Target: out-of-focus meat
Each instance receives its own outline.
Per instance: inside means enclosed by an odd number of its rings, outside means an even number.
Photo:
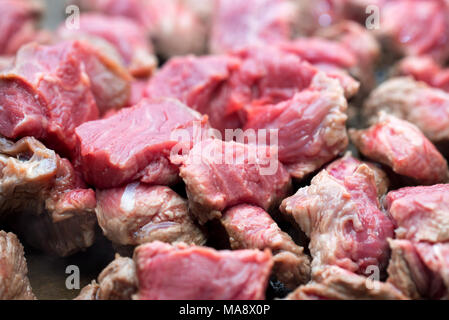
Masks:
[[[157,240],[170,243],[177,242],[182,242],[200,245],[204,244],[206,240],[205,236],[195,224],[189,214],[187,202],[168,187],[160,186],[150,186],[135,182],[123,187],[103,190],[97,190],[97,207],[96,211],[99,224],[106,236],[115,243],[122,245],[136,245]]]
[[[145,92],[147,85],[147,80],[141,79],[136,79],[131,82],[131,92],[128,103],[128,106],[133,106],[137,104],[142,100],[143,100],[145,96]]]
[[[2,0],[0,3],[0,30],[2,30],[0,37],[0,54],[15,54],[20,47],[25,44],[34,40],[38,35],[36,28],[37,19],[38,19],[42,12],[42,8],[37,1],[21,0]]]
[[[133,294],[137,293],[137,285],[138,287],[134,261],[130,258],[126,258],[116,255],[115,259],[101,272],[98,278],[98,283],[95,281],[83,288],[80,293],[74,300],[131,300]]]
[[[94,191],[86,188],[83,182],[77,174],[68,160],[59,158],[52,150],[47,149],[39,142],[33,138],[27,137],[13,143],[5,139],[0,139],[0,160],[1,176],[0,183],[2,191],[2,196],[0,200],[0,217],[6,220],[13,230],[30,244],[44,250],[64,257],[81,249],[89,247],[94,242],[94,229],[96,222],[94,211],[96,203]]]
[[[449,243],[443,243],[431,244],[423,242],[418,244],[407,240],[390,240],[392,254],[388,270],[389,277],[387,282],[392,284],[403,292],[404,294],[413,299],[425,298],[440,299],[449,299]]]
[[[28,273],[26,261],[24,254],[23,248],[16,236],[12,233],[7,233],[3,231],[0,231],[0,300],[33,300],[35,299],[27,274]]]
[[[291,35],[291,25],[294,20],[292,4],[288,1],[284,0],[249,0],[245,1],[233,0],[216,0],[212,21],[212,28],[209,47],[212,53],[225,53],[230,51],[244,48],[248,46],[258,46],[271,45],[277,42],[288,40]]]
[[[345,126],[347,117],[345,113],[347,107],[347,103],[342,89],[338,82],[321,74],[315,77],[309,87],[297,94],[291,99],[278,104],[251,108],[248,112],[247,121],[244,129],[278,129],[279,160],[284,164],[293,177],[300,179],[319,168],[334,158],[347,147],[348,139]]]
[[[121,57],[121,61],[128,69],[133,76],[140,77],[145,77],[151,75],[157,66],[157,60],[153,53],[153,49],[146,32],[140,25],[129,19],[124,17],[109,17],[104,15],[92,13],[81,14],[79,22],[80,28],[76,29],[70,29],[64,24],[59,27],[58,34],[64,38],[79,38],[88,40],[91,39],[90,43],[95,46],[95,39],[99,38],[105,40],[112,45]]]
[[[397,1],[387,1],[380,7],[381,20],[380,27],[376,32],[389,49],[393,50],[402,55],[411,56],[428,55],[443,63],[449,57],[449,48],[448,44],[449,38],[449,10],[447,4],[444,0],[399,0]],[[408,17],[404,19],[398,17]]]
[[[376,89],[371,94],[365,103],[363,112],[365,117],[373,122],[375,121],[379,111],[383,110],[400,118],[408,121],[416,125],[424,134],[428,138],[435,143],[449,140],[449,94],[442,90],[429,87],[424,82],[418,82],[410,78],[401,77],[388,80],[383,83]]]
[[[389,192],[384,201],[384,204],[389,213],[394,219],[397,226],[396,233],[396,237],[400,239],[406,239],[414,241],[439,242],[445,242],[449,241],[449,184],[439,184],[441,185],[411,187],[403,188],[398,190]]]
[[[430,57],[423,56],[417,57],[410,56],[405,58],[399,62],[397,66],[395,72],[400,75],[411,76],[418,81],[422,81],[426,83],[430,86],[435,88],[439,88],[449,93],[449,69],[443,68]]]
[[[0,72],[4,70],[5,69],[9,68],[13,65],[15,56],[6,55],[2,55],[1,57],[0,55]]]
[[[289,288],[293,289],[300,285],[308,282],[310,278],[310,262],[308,256],[303,253],[303,248],[297,245],[288,234],[282,231],[268,213],[259,207],[247,205],[238,205],[226,211],[221,219],[221,223],[227,232],[232,249],[258,249],[262,250],[268,248],[272,250],[274,263],[273,268],[273,275]]]
[[[139,291],[136,298],[143,300],[225,300],[255,300],[264,299],[269,276],[273,264],[270,250],[263,251],[255,250],[217,251],[208,247],[190,246],[181,243],[174,246],[160,242],[153,242],[137,247],[134,253],[139,287]]]
[[[448,167],[446,161],[436,148],[422,133],[415,125],[391,115],[381,112],[378,118],[378,122],[369,128],[364,130],[350,130],[350,135],[352,140],[362,154],[369,158],[389,166],[397,173],[414,179],[420,183],[425,184],[432,184],[444,182],[448,180]]]
[[[197,57],[191,56],[175,58],[170,59],[156,74],[149,82],[145,95],[152,98],[163,97],[175,98],[201,113],[208,115],[212,126],[215,128],[227,127],[226,115],[232,113],[227,108],[226,102],[221,96],[220,91],[226,94],[228,89],[223,87],[230,77],[232,71],[236,69],[240,62],[238,59],[222,55],[210,56]],[[230,119],[235,121],[231,115]]]
[[[76,137],[78,141],[80,167],[86,181],[100,189],[104,189],[119,186],[137,180],[145,183],[166,185],[178,181],[178,167],[170,161],[170,155],[179,151],[186,152],[197,141],[209,133],[207,119],[175,99],[144,99],[137,106],[126,108],[107,118],[86,123],[76,128]]]
[[[221,212],[232,206],[244,203],[257,205],[265,210],[269,210],[278,205],[281,199],[285,197],[289,191],[291,185],[290,176],[282,164],[278,161],[276,151],[264,146],[248,145],[231,141],[227,142],[216,139],[208,139],[195,145],[183,162],[180,168],[180,174],[186,185],[190,208],[201,224],[213,219],[221,217]]]
[[[356,300],[403,300],[407,298],[396,288],[393,285],[364,277],[338,267],[332,266],[324,268],[318,273],[314,275],[314,280],[308,284],[300,287],[286,297],[289,300]]]
[[[346,176],[352,175],[361,164],[366,164],[373,171],[378,193],[379,198],[386,194],[388,190],[389,184],[389,180],[387,174],[375,164],[367,162],[363,162],[356,158],[352,156],[351,152],[346,152],[346,154],[341,158],[334,161],[326,167],[326,171],[332,176],[340,180],[344,180]]]
[[[335,265],[353,272],[364,274],[369,266],[377,266],[381,271],[386,267],[389,254],[387,239],[393,236],[393,224],[390,220],[379,208],[378,191],[374,172],[365,164],[361,164],[351,173],[343,177],[327,170],[322,171],[312,179],[310,186],[299,189],[295,195],[284,200],[281,206],[281,210],[294,218],[300,227],[310,238],[309,248],[313,258],[312,263],[313,272],[323,265]]]
[[[48,146],[65,155],[73,154],[76,141],[74,135],[75,127],[86,121],[98,118],[97,104],[102,112],[111,107],[119,107],[128,101],[128,82],[126,76],[121,74],[121,70],[117,69],[104,57],[100,55],[84,42],[72,41],[60,43],[52,46],[43,46],[35,44],[24,46],[18,53],[13,67],[3,71],[0,75],[0,133],[9,138],[18,138],[26,136],[33,136],[44,141]]]

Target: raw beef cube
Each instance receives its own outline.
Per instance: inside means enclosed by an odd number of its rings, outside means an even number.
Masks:
[[[24,254],[23,248],[18,239],[13,233],[7,233],[3,231],[0,231],[0,300],[34,300],[35,298],[27,274],[28,273],[26,260]]]
[[[210,40],[210,50],[214,53],[224,53],[249,46],[273,44],[280,41],[288,40],[291,34],[291,25],[293,21],[293,8],[289,2],[285,0],[249,0],[245,1],[233,0],[216,0],[212,21],[212,28]]]
[[[403,55],[409,56],[428,55],[439,61],[444,62],[449,56],[448,35],[449,25],[449,10],[446,2],[442,0],[434,0],[430,1],[426,0],[399,0],[397,1],[387,1],[380,7],[381,17],[380,29],[376,31],[389,48]],[[404,19],[398,17],[408,17]]]
[[[441,89],[449,93],[449,69],[443,68],[430,57],[424,56],[415,57],[413,56],[402,59],[396,67],[396,73],[400,75],[411,76],[418,81],[422,81],[426,83],[432,87]]]
[[[207,134],[209,129],[207,117],[203,117],[177,100],[171,99],[144,99],[136,106],[124,109],[106,119],[88,122],[75,129],[79,147],[79,165],[86,181],[90,184],[101,189],[116,187],[137,180],[151,184],[172,184],[178,180],[178,167],[169,160],[171,154],[179,146],[183,149],[191,147],[194,141]]]
[[[324,268],[318,273],[314,275],[314,280],[306,285],[301,286],[287,296],[287,300],[377,300],[403,300],[407,298],[396,288],[392,284],[369,279],[338,267],[332,266]]]
[[[326,170],[322,171],[312,179],[310,186],[299,189],[295,195],[284,200],[280,208],[286,214],[291,215],[310,239],[309,249],[313,258],[312,267],[313,272],[324,265],[336,265],[347,270],[364,275],[370,266],[377,266],[381,272],[386,266],[389,256],[387,238],[393,237],[393,223],[379,208],[378,192],[374,172],[367,164],[360,164],[351,175],[344,176],[344,179],[334,177]]]
[[[96,211],[99,224],[107,238],[117,244],[124,245],[136,245],[157,240],[165,242],[182,242],[200,245],[205,244],[206,238],[202,231],[195,225],[188,211],[187,201],[182,198],[168,187],[162,186],[150,186],[135,182],[122,187],[97,191],[97,206]]]
[[[0,184],[2,191],[0,199],[0,218],[4,221],[29,244],[45,251],[62,256],[66,256],[93,245],[96,220],[94,212],[96,203],[94,191],[86,187],[67,159],[62,159],[51,150],[47,149],[39,142],[33,138],[28,137],[13,143],[4,138],[0,139],[0,166],[2,173]]]
[[[422,133],[415,125],[391,115],[381,112],[378,118],[378,122],[369,128],[364,130],[350,130],[350,135],[352,140],[362,154],[371,159],[382,163],[389,166],[397,173],[414,179],[420,183],[425,184],[432,184],[444,182],[448,180],[448,167],[446,161],[436,148]]]
[[[371,122],[375,121],[379,111],[383,110],[400,118],[408,121],[416,125],[424,134],[429,139],[435,143],[449,141],[449,94],[439,89],[428,87],[425,83],[416,81],[410,78],[404,78],[400,77],[385,81],[376,89],[371,94],[365,103],[363,113],[366,118],[371,118]]]
[[[211,248],[196,246],[189,246],[181,243],[173,246],[158,241],[138,246],[134,253],[139,286],[138,299],[145,300],[257,300],[265,299],[265,291],[273,263],[269,249],[263,252],[258,250],[217,251]]]
[[[98,276],[98,284],[95,280],[90,284],[84,287],[79,294],[74,300],[131,300],[133,295],[137,292],[137,285],[138,287],[134,261],[130,258],[121,257],[117,254],[115,258]]]
[[[196,144],[185,159],[183,159],[180,169],[180,174],[185,183],[189,201],[189,207],[201,224],[213,219],[221,217],[221,212],[232,206],[245,203],[257,205],[265,210],[269,210],[277,206],[290,190],[291,183],[289,174],[278,160],[276,151],[265,146],[248,145],[231,141],[227,142],[216,139],[208,139]]]
[[[258,249],[262,250],[268,248],[272,250],[274,263],[273,268],[273,275],[280,281],[290,289],[294,289],[301,284],[307,283],[310,279],[310,262],[308,256],[303,253],[303,248],[297,245],[288,234],[282,231],[268,213],[259,207],[247,205],[238,205],[226,211],[221,219],[221,223],[227,232],[232,249]]]
[[[397,226],[396,233],[396,237],[400,239],[406,239],[414,241],[439,242],[444,242],[449,241],[449,184],[441,184],[439,185],[412,187],[408,187],[389,192],[384,201],[384,205],[395,222]]]
[[[293,177],[300,179],[319,168],[334,158],[347,147],[348,141],[346,130],[346,115],[347,103],[341,87],[338,82],[321,74],[316,76],[308,88],[296,94],[292,99],[273,105],[251,108],[248,112],[245,129],[278,129],[279,160],[284,164]]]
[[[413,299],[419,299],[426,298],[447,300],[449,297],[449,275],[448,271],[449,265],[449,243],[442,243],[432,244],[424,242],[420,243],[416,243],[406,240],[389,240],[392,254],[388,270],[389,277],[387,281],[399,289],[407,296]]]
[[[80,16],[79,25],[80,29],[70,29],[64,24],[59,27],[58,34],[64,38],[78,38],[88,40],[91,44],[95,46],[96,42],[103,40],[112,45],[114,49],[120,58],[120,62],[125,65],[133,76],[140,77],[150,76],[157,66],[157,60],[153,53],[152,45],[145,29],[138,24],[127,18],[123,17],[109,17],[104,15],[91,13],[87,13]]]

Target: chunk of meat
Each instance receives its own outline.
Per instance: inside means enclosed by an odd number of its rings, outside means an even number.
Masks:
[[[287,300],[377,300],[405,300],[406,298],[400,291],[390,284],[366,278],[335,266],[322,268],[319,273],[315,275],[315,279],[307,285],[301,286],[287,296]]]
[[[389,276],[388,281],[399,289],[407,296],[414,299],[426,298],[437,299],[449,299],[449,275],[448,271],[449,263],[449,243],[442,243],[432,244],[423,242],[421,243],[416,243],[406,240],[390,240],[390,244],[392,252],[391,260],[388,269]]]
[[[79,146],[79,163],[85,179],[90,184],[101,189],[116,187],[137,180],[145,183],[166,185],[178,181],[178,167],[170,161],[170,155],[180,146],[189,150],[195,140],[201,139],[201,135],[207,135],[209,127],[206,117],[201,117],[198,113],[176,100],[172,99],[144,99],[136,106],[124,109],[117,113],[107,118],[86,123],[78,127],[75,131]]]
[[[303,248],[297,245],[288,234],[282,231],[266,211],[258,207],[243,204],[233,207],[225,212],[221,219],[221,223],[227,232],[232,249],[258,249],[262,250],[268,248],[272,250],[274,263],[273,268],[273,275],[289,288],[293,289],[302,284],[307,283],[310,279],[310,262],[308,256],[303,253]]]
[[[275,105],[251,108],[248,112],[247,121],[244,129],[268,130],[273,129],[277,130],[277,144],[279,148],[279,158],[293,177],[300,179],[319,168],[334,158],[347,147],[348,141],[346,130],[346,114],[347,104],[341,86],[335,81],[321,74],[314,78],[309,88],[298,93],[291,99]],[[267,136],[266,142],[273,143]]]
[[[447,92],[449,91],[449,68],[442,68],[435,60],[430,57],[426,56],[421,56],[417,57],[411,56],[405,58],[400,61],[396,67],[395,73],[402,75],[414,77],[413,78],[418,81],[422,81],[426,83],[432,87],[441,89]]]
[[[408,187],[389,192],[384,201],[384,206],[395,221],[397,226],[396,233],[396,237],[400,239],[406,239],[418,242],[422,241],[429,242],[445,242],[449,241],[449,183],[430,186]]]
[[[8,68],[9,68],[13,65],[15,57],[11,55],[1,55],[0,58],[0,72]]]
[[[291,181],[287,171],[278,160],[274,149],[263,146],[250,145],[234,142],[226,142],[216,139],[208,139],[196,144],[187,156],[183,159],[180,169],[180,174],[185,183],[189,201],[189,207],[201,224],[213,219],[221,217],[221,212],[229,207],[243,203],[254,204],[266,210],[276,207],[282,199],[286,196],[290,189]]]
[[[380,27],[376,32],[389,48],[396,51],[402,55],[411,56],[428,55],[439,61],[443,62],[448,58],[449,54],[448,39],[449,21],[448,8],[447,3],[443,0],[434,0],[430,1],[424,0],[399,0],[397,1],[387,1],[380,7],[381,17]],[[400,19],[397,17],[407,17],[407,19]]]
[[[369,128],[364,130],[350,130],[349,132],[352,140],[362,154],[371,159],[382,163],[389,166],[397,173],[414,179],[422,184],[432,184],[446,182],[449,176],[447,162],[432,143],[427,139],[417,127],[409,122],[387,114],[382,111],[378,118],[378,122]]]
[[[138,246],[134,253],[139,286],[138,299],[143,300],[255,300],[264,299],[269,276],[273,264],[270,250],[263,251],[255,250],[217,251],[208,247],[190,246],[181,243],[173,246],[158,241]]]
[[[62,159],[51,150],[47,149],[39,142],[33,138],[28,137],[13,143],[4,138],[0,139],[0,162],[1,174],[0,185],[3,193],[0,199],[0,217],[10,225],[12,229],[30,244],[45,251],[62,256],[66,256],[92,245],[94,240],[94,230],[96,223],[94,211],[96,203],[94,191],[86,187],[67,159]]]
[[[216,0],[212,21],[212,28],[209,47],[212,53],[224,53],[249,46],[261,46],[269,44],[273,44],[280,41],[288,40],[291,35],[291,24],[293,23],[292,6],[290,2],[285,0],[250,0],[246,1],[232,0]]]
[[[67,28],[66,24],[62,24],[58,30],[59,36],[68,39],[82,39],[91,40],[90,42],[94,47],[98,38],[106,41],[113,46],[120,56],[120,62],[124,64],[132,75],[138,77],[146,77],[151,75],[157,66],[157,59],[154,55],[151,43],[144,28],[132,20],[125,17],[112,17],[100,14],[90,13],[80,14],[79,29]]]
[[[0,30],[2,30],[0,37],[0,54],[15,54],[20,47],[25,44],[34,40],[37,35],[36,25],[38,19],[42,12],[42,8],[36,1],[20,0],[2,0],[0,3]]]
[[[365,274],[369,267],[375,266],[382,270],[386,267],[389,255],[387,239],[393,236],[393,223],[379,208],[378,194],[374,172],[365,164],[361,164],[350,174],[343,177],[332,176],[326,169],[322,171],[312,179],[310,186],[299,189],[295,195],[286,199],[282,202],[281,209],[285,214],[291,215],[310,239],[309,247],[312,257],[312,271],[319,269],[323,265],[335,265],[356,273]]]
[[[187,201],[181,197],[168,187],[160,186],[150,186],[135,182],[122,187],[97,191],[97,206],[96,211],[99,224],[107,238],[117,244],[124,245],[136,245],[157,240],[170,243],[177,242],[182,242],[200,245],[205,244],[206,238],[202,231],[196,226],[188,211]]]
[[[326,171],[332,176],[340,180],[344,180],[348,176],[352,175],[357,169],[361,164],[366,164],[373,172],[378,192],[379,198],[383,196],[387,193],[389,185],[389,180],[387,174],[377,165],[373,163],[367,162],[363,162],[358,159],[353,157],[351,152],[347,151],[342,158],[336,160],[331,163],[326,167]]]
[[[78,296],[73,300],[131,300],[133,295],[137,292],[138,285],[134,261],[130,258],[121,257],[117,254],[115,258],[101,273],[98,278],[98,284],[95,280],[90,284],[83,288]]]
[[[424,134],[428,138],[435,143],[449,140],[449,94],[439,89],[429,87],[425,83],[416,81],[410,78],[401,77],[388,80],[384,82],[376,89],[371,94],[365,103],[363,112],[365,117],[373,122],[375,121],[379,111],[384,111],[415,124]]]
[[[26,261],[24,254],[23,248],[18,239],[13,233],[7,233],[3,231],[0,231],[0,300],[34,300],[35,298],[27,274],[28,273]]]

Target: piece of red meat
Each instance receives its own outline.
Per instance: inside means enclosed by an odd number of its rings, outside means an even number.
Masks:
[[[384,201],[384,204],[390,215],[394,219],[397,226],[396,233],[397,238],[415,241],[438,242],[444,242],[449,241],[449,183],[430,186],[408,187],[389,192]]]
[[[301,228],[310,238],[309,246],[312,257],[312,271],[314,272],[324,265],[336,265],[347,270],[364,275],[368,267],[376,266],[381,271],[386,267],[389,255],[387,239],[393,237],[393,222],[380,209],[375,174],[367,164],[361,164],[350,174],[343,177],[327,170],[323,170],[312,179],[310,186],[299,189],[295,195],[286,199],[282,202],[281,209],[284,213],[292,216]]]
[[[211,248],[195,246],[190,246],[180,243],[173,246],[158,241],[138,246],[134,252],[134,257],[139,285],[138,299],[145,300],[257,300],[265,299],[265,291],[273,263],[269,249],[263,252],[258,250],[217,251]]]
[[[443,68],[430,57],[425,56],[421,56],[417,57],[410,56],[402,59],[396,67],[396,73],[400,75],[412,76],[415,80],[422,81],[426,83],[432,87],[441,89],[449,93],[449,69]]]
[[[400,77],[388,80],[382,83],[379,87],[374,90],[364,104],[363,113],[364,117],[372,122],[375,122],[379,112],[383,110],[400,118],[408,121],[416,125],[424,134],[428,139],[435,143],[444,142],[449,141],[449,93],[442,90],[430,87],[424,83],[416,81],[411,78]]]
[[[375,31],[387,45],[388,47],[402,55],[409,56],[429,55],[438,61],[443,62],[449,57],[449,45],[448,47],[449,36],[448,32],[449,28],[449,9],[445,0],[397,0],[395,1],[385,1],[380,8],[381,18],[380,29]],[[407,17],[407,19],[401,19],[397,17]]]
[[[321,74],[316,76],[308,88],[296,94],[292,99],[273,105],[251,108],[247,113],[247,120],[244,129],[278,129],[278,136],[279,160],[283,163],[293,177],[300,179],[319,168],[334,158],[347,147],[348,141],[346,130],[346,114],[347,104],[341,87],[338,82]],[[273,143],[267,136],[267,141]]]
[[[249,0],[245,1],[233,0],[216,0],[212,21],[212,28],[209,45],[211,53],[225,53],[250,46],[262,46],[275,44],[276,42],[288,40],[291,35],[291,25],[293,21],[293,9],[291,3],[285,0]]]
[[[121,61],[128,69],[131,74],[136,77],[146,77],[151,75],[157,66],[157,59],[154,55],[151,43],[145,29],[133,21],[125,17],[112,17],[100,14],[90,13],[80,14],[79,22],[80,28],[76,29],[69,29],[64,23],[59,27],[58,32],[59,36],[66,38],[79,38],[87,40],[94,46],[98,38],[106,41],[113,46],[119,55]]]
[[[262,250],[268,248],[272,250],[274,264],[272,274],[280,281],[289,288],[294,289],[301,284],[307,283],[310,279],[310,261],[303,248],[297,245],[287,233],[283,232],[269,214],[260,207],[243,204],[231,208],[224,213],[221,219],[221,223],[227,232],[232,249],[258,249]]]
[[[440,299],[447,300],[449,297],[449,275],[448,271],[449,265],[449,243],[439,243],[433,244],[425,242],[416,243],[408,240],[389,240],[392,254],[388,270],[389,277],[387,281],[399,289],[407,296],[413,299]]]
[[[382,111],[378,118],[378,122],[372,126],[364,130],[355,130],[351,129],[349,132],[353,142],[363,155],[371,159],[382,163],[392,168],[394,172],[414,179],[422,184],[434,184],[448,181],[449,176],[447,162],[432,143],[428,140],[416,126],[409,122],[387,114]]]
[[[107,118],[88,122],[76,128],[75,132],[78,143],[78,161],[86,182],[102,189],[119,186],[137,180],[145,183],[167,185],[178,181],[178,167],[169,160],[174,147],[190,148],[196,139],[201,139],[201,135],[207,135],[209,127],[207,119],[175,99],[144,99],[134,107],[126,108]]]
[[[103,190],[96,190],[97,205],[96,212],[99,224],[107,238],[119,245],[136,245],[157,240],[170,243],[179,242],[201,245],[205,243],[206,239],[205,235],[195,224],[188,210],[188,202],[166,186],[150,186],[138,182],[134,182],[122,187]]]
[[[185,183],[189,201],[189,207],[201,224],[216,218],[220,218],[222,211],[232,206],[244,203],[257,205],[268,211],[277,205],[288,193],[291,183],[289,174],[277,158],[276,151],[265,146],[250,145],[231,141],[227,142],[216,139],[208,139],[194,145],[188,156],[183,159],[180,169],[180,174]]]
[[[2,30],[0,37],[0,55],[6,54],[8,55],[15,54],[20,47],[25,44],[34,40],[39,36],[36,28],[37,18],[42,14],[42,8],[35,1],[21,0],[2,0],[0,3],[0,30]]]

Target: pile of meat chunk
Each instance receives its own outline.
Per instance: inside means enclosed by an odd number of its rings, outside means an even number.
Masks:
[[[117,255],[98,277],[80,291],[77,300],[171,300],[259,300],[271,297],[293,300],[334,299],[449,299],[449,68],[449,3],[442,0],[318,0],[221,0],[197,2],[188,0],[116,0],[74,1],[82,9],[76,29],[63,22],[54,30],[41,30],[37,23],[46,9],[43,1],[0,0],[0,203],[0,299],[36,299],[29,281],[23,245],[53,256],[66,257],[88,249],[101,238],[109,242]],[[381,10],[383,23],[373,29],[368,26],[367,5]]]

